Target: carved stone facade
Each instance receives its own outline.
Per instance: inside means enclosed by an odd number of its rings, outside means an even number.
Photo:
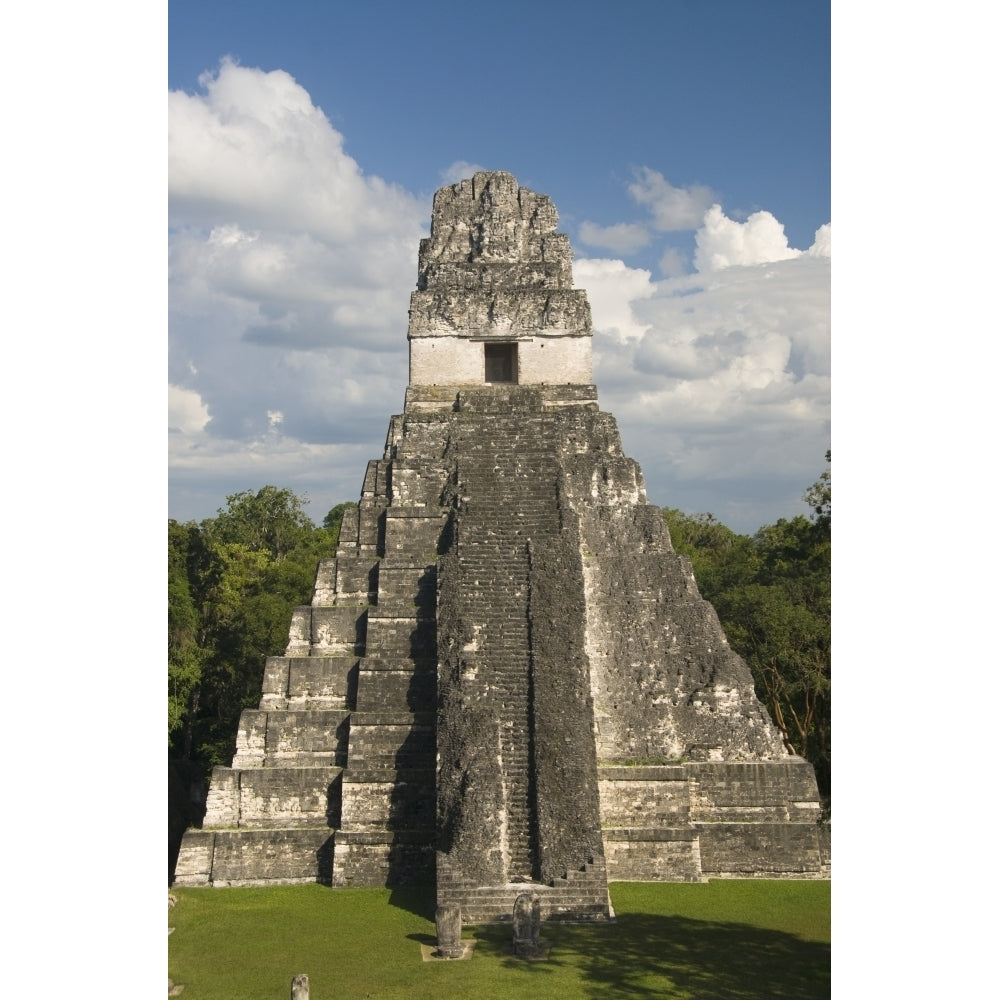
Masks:
[[[607,880],[703,880],[708,877],[828,877],[829,843],[811,766],[788,753],[754,692],[749,668],[729,647],[713,608],[700,597],[688,561],[674,552],[660,510],[647,502],[641,470],[624,455],[614,417],[600,411],[591,377],[591,323],[585,292],[572,289],[571,251],[548,198],[520,188],[509,173],[480,173],[435,195],[431,238],[421,242],[418,283],[410,308],[410,380],[403,414],[391,418],[383,458],[368,463],[359,506],[345,518],[336,555],[319,566],[313,603],[295,611],[286,655],[268,660],[260,709],[243,713],[233,767],[214,770],[204,829],[185,834],[175,883],[229,885],[320,880],[341,887],[436,882],[439,905],[459,904],[465,923],[510,919],[515,898],[528,889],[538,894],[543,919],[606,919],[611,915]]]
[[[409,329],[410,357],[410,385],[481,385],[485,382],[591,385],[591,315],[585,292],[572,288],[571,251],[567,235],[556,232],[557,213],[549,197],[520,188],[510,173],[478,173],[471,179],[439,190],[434,197],[431,237],[420,242],[417,289],[411,296]]]

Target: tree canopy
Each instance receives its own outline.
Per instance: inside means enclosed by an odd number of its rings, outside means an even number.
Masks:
[[[202,528],[219,542],[238,544],[251,551],[267,553],[273,561],[282,561],[291,550],[302,544],[316,528],[303,510],[307,498],[298,496],[288,489],[282,489],[269,485],[262,488],[255,494],[249,490],[228,496],[226,508],[219,508],[217,518],[202,523]]]
[[[813,763],[822,796],[830,798],[831,620],[831,476],[828,468],[802,497],[812,513],[760,528],[753,536],[737,535],[709,514],[688,515],[671,508],[664,512],[675,550],[690,558],[701,594],[714,605],[732,647],[749,663],[759,696],[769,710],[789,749]]]
[[[323,528],[317,528],[303,510],[308,498],[273,486],[232,494],[216,517],[197,523],[168,522],[168,737],[172,756],[199,763],[206,773],[216,764],[230,764],[240,712],[259,703],[265,659],[284,652],[293,608],[310,600],[318,561],[334,554],[344,512],[354,504],[340,504],[325,515]]]

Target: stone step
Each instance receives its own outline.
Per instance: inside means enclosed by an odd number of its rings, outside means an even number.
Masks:
[[[294,608],[289,635],[289,640],[285,655],[292,657],[311,655],[329,656],[364,655],[364,650],[367,610],[367,606],[354,606],[314,607],[306,605]]]
[[[375,496],[384,497],[388,495],[390,491],[391,463],[383,458],[368,461],[363,481],[362,492],[362,500]]]
[[[334,559],[324,560],[319,564],[312,602],[313,606],[341,604],[368,604],[373,600],[378,588],[379,563],[371,555],[357,552],[351,553],[339,553]]]
[[[595,885],[604,886],[606,882],[605,866],[586,865],[581,869],[567,871],[566,876],[552,879],[550,884],[554,887],[561,887]]]
[[[434,881],[435,847],[433,831],[414,831],[338,830],[334,836],[332,884],[336,886],[374,887],[410,885],[432,885]]]
[[[400,506],[391,506],[385,511],[384,552],[387,558],[404,554],[411,559],[420,553],[429,565],[436,563],[439,540],[449,512],[441,507],[431,509]]]
[[[329,710],[353,706],[356,696],[359,656],[353,654],[340,656],[290,656],[268,657],[265,666],[260,710],[300,709],[314,709]]]
[[[433,655],[436,651],[436,620],[432,614],[422,615],[417,613],[417,608],[409,608],[407,614],[394,614],[391,609],[374,607],[369,609],[366,617],[367,629],[365,640],[365,649],[371,656],[384,659],[392,658]]]
[[[369,664],[363,663],[359,674],[358,693],[356,707],[361,712],[398,711],[433,711],[436,706],[437,675],[426,671],[418,673],[410,669],[369,669]]]
[[[326,824],[336,825],[341,799],[341,766],[291,767],[279,766],[244,769],[217,766],[213,769],[204,822],[206,828],[294,827]]]
[[[436,821],[436,798],[435,771],[433,765],[421,769],[407,768],[349,769],[344,772],[340,828],[351,831],[399,831],[403,830],[433,832]]]
[[[312,763],[318,766],[346,763],[350,712],[343,710],[245,710],[241,715],[233,766],[242,769],[275,765],[280,759],[290,766],[294,760],[304,766]],[[310,757],[325,757],[329,759],[310,761]]]
[[[174,886],[243,886],[330,882],[333,862],[334,831],[327,826],[294,828],[265,828],[250,830],[188,830],[184,835],[175,871]]]
[[[461,908],[463,925],[512,922],[514,901],[523,892],[538,892],[542,921],[598,921],[614,919],[609,897],[606,889],[558,889],[537,883],[511,883],[504,886],[479,887],[468,889],[438,885],[437,904],[457,902]]]
[[[355,712],[351,718],[351,728],[347,762],[352,770],[376,766],[433,766],[436,759],[436,744],[435,715],[434,711],[416,712],[383,711]]]

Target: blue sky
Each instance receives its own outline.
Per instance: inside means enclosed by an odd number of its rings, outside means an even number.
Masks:
[[[744,532],[805,510],[800,495],[824,468],[829,427],[830,247],[830,6],[797,2],[718,2],[508,3],[501,5],[370,3],[171,3],[169,8],[171,516],[182,520],[212,516],[229,493],[271,482],[309,494],[314,520],[337,501],[357,498],[366,460],[380,455],[389,415],[401,409],[406,379],[406,304],[415,280],[417,241],[427,230],[432,192],[479,167],[510,170],[522,185],[551,196],[575,250],[575,284],[588,290],[595,322],[595,377],[603,408],[617,415],[627,453],[641,462],[651,502],[714,514]]]

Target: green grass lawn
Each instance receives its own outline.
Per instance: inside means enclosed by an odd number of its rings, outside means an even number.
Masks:
[[[463,938],[477,941],[472,959],[466,961],[422,962],[420,945],[435,943],[433,889],[330,889],[319,885],[226,889],[173,889],[178,903],[169,911],[169,976],[184,987],[181,1000],[287,1000],[293,975],[308,973],[311,1000],[470,1000],[560,998],[690,998],[694,1000],[814,1000],[830,995],[830,882],[822,881],[719,880],[701,884],[659,883],[613,883],[610,890],[618,922],[600,925],[542,924],[542,938],[552,944],[548,961],[528,963],[509,955],[511,928],[498,925],[464,929]]]

